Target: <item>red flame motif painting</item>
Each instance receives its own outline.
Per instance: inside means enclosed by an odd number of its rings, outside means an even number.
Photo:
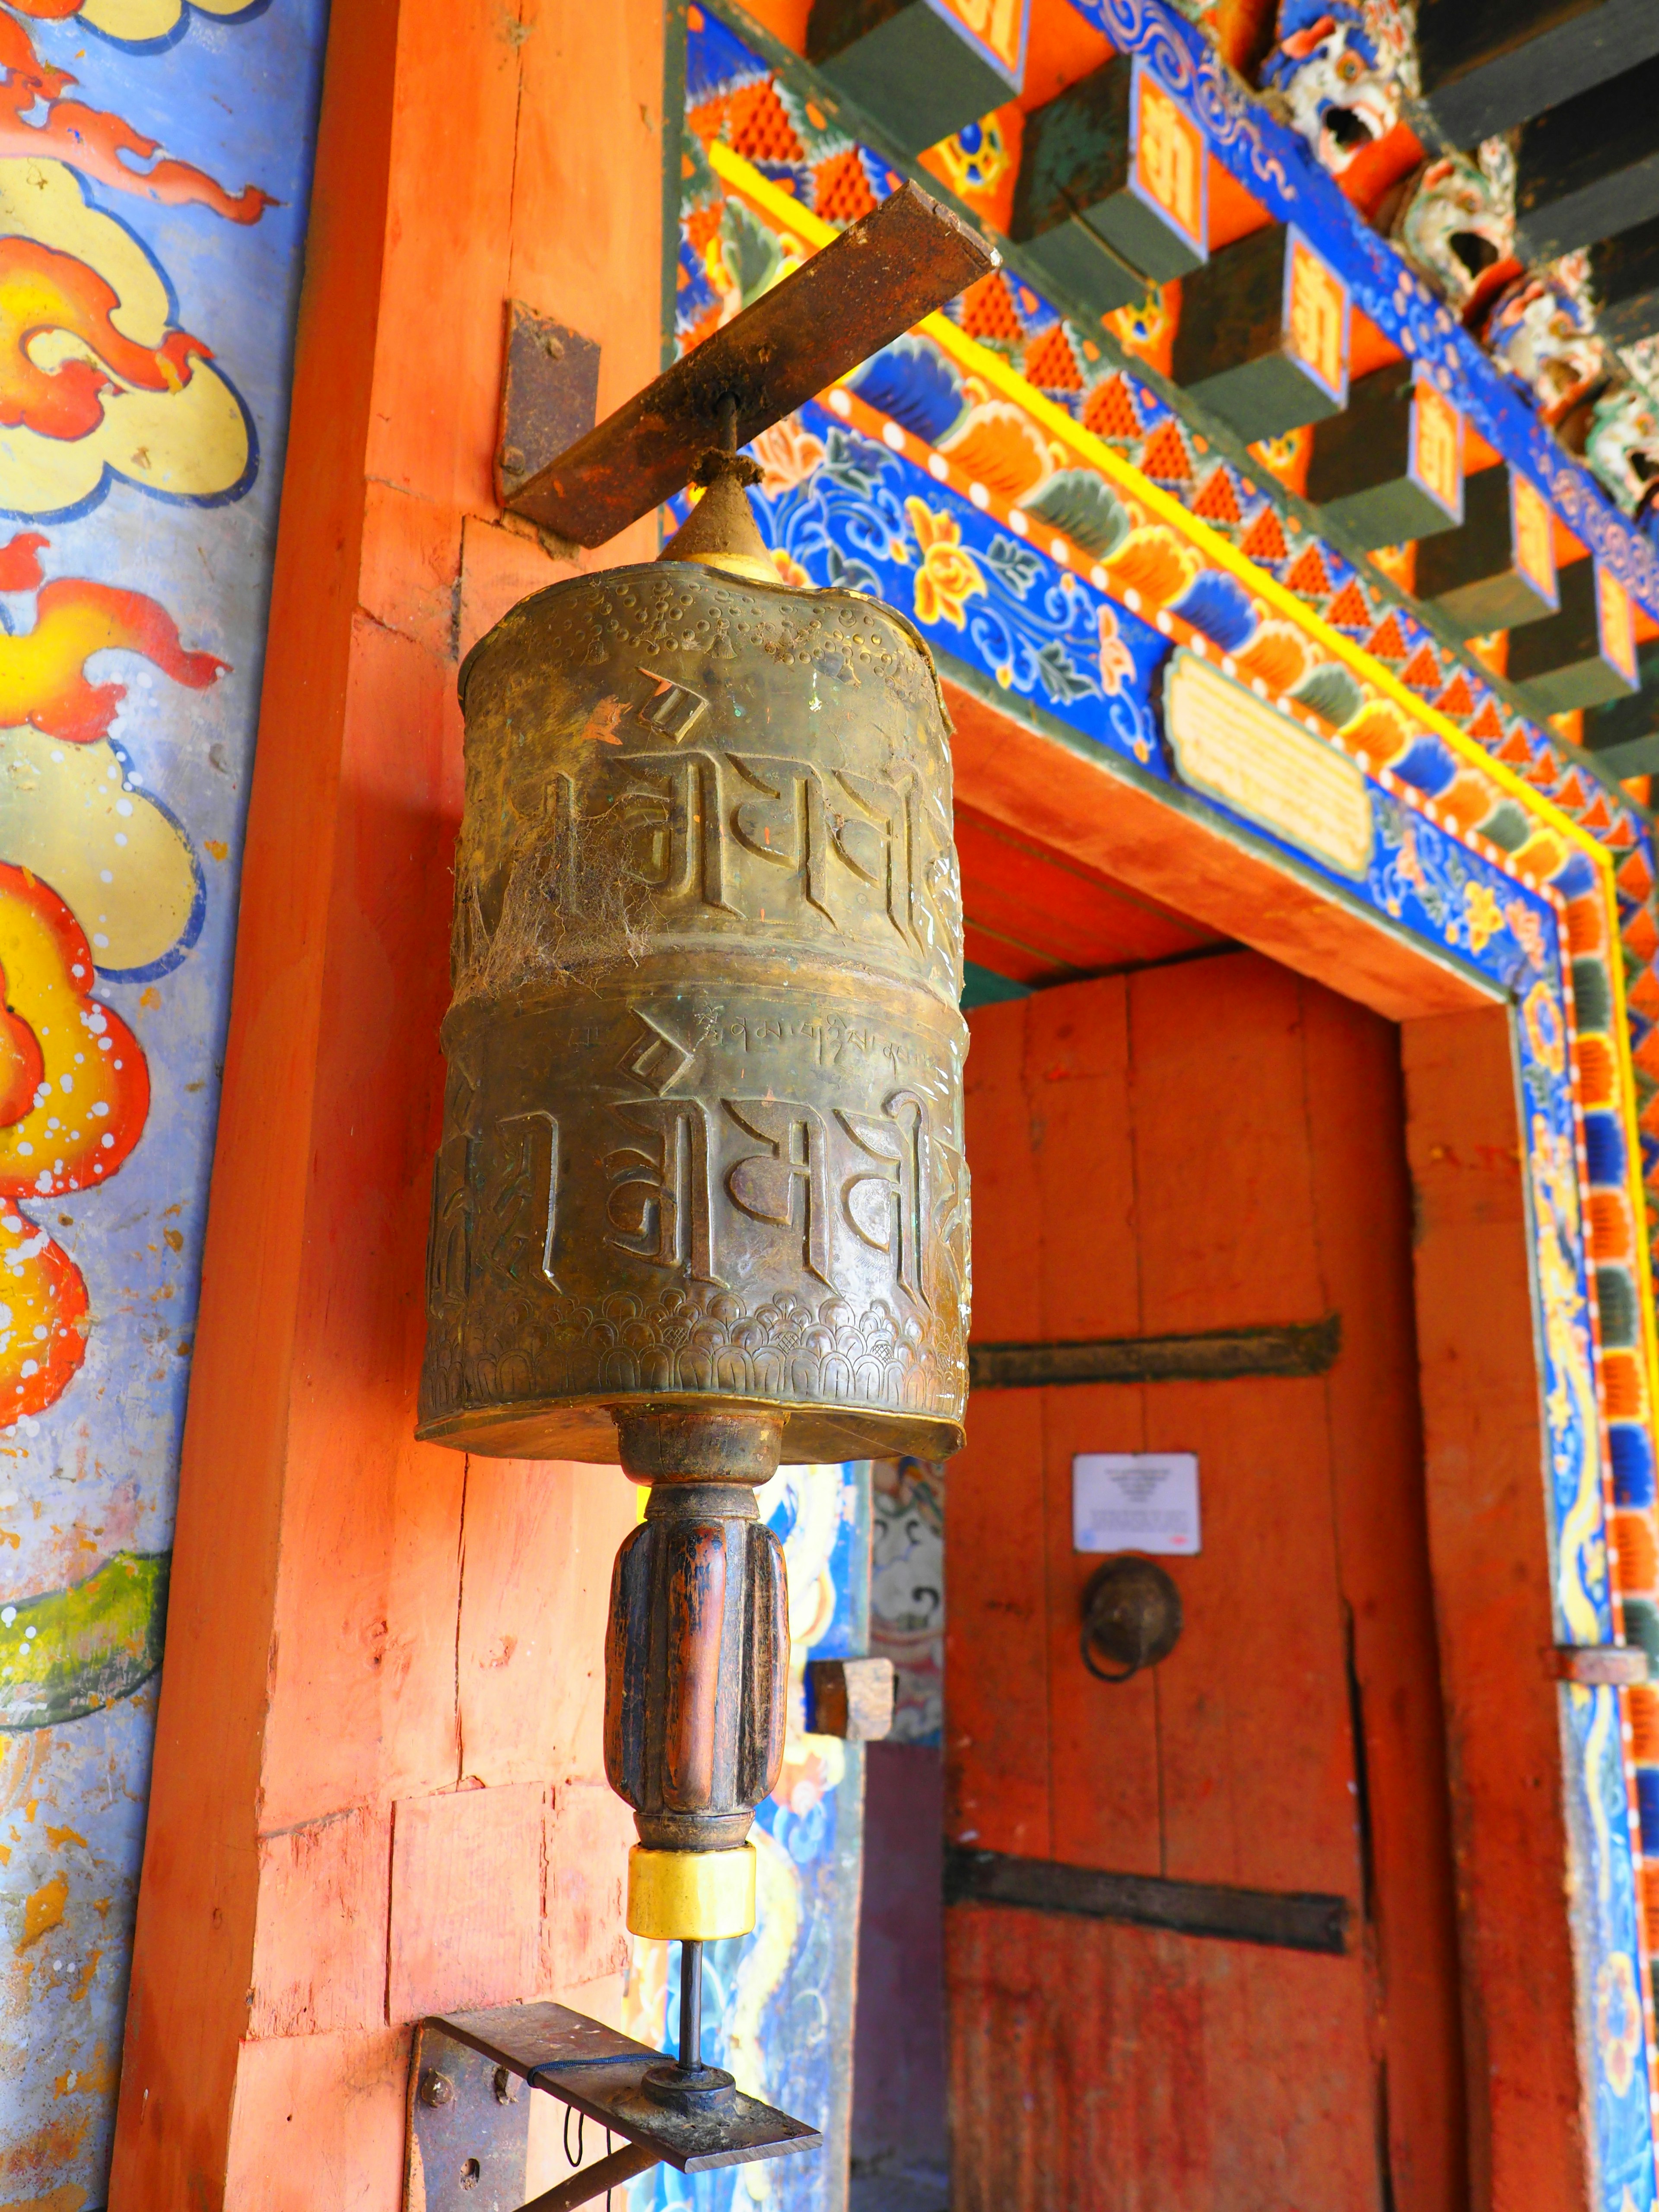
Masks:
[[[0,1429],[58,1399],[83,1360],[90,1319],[87,1289],[78,1267],[37,1218],[46,1202],[96,1187],[118,1171],[142,1136],[150,1102],[148,1063],[132,1030],[94,995],[94,956],[82,923],[57,890],[27,868],[0,861]],[[32,532],[0,548],[0,591],[38,590],[34,628],[21,635],[0,635],[0,731],[33,728],[79,747],[105,738],[125,691],[118,684],[90,684],[84,666],[92,653],[118,647],[140,653],[179,683],[198,690],[215,682],[224,665],[211,654],[185,651],[170,615],[145,595],[74,577],[43,581],[40,556],[49,541]]]
[[[171,204],[204,204],[230,222],[256,222],[271,201],[268,194],[251,185],[234,195],[192,165],[161,155],[160,143],[142,135],[123,118],[61,96],[76,81],[71,75],[40,59],[26,31],[13,15],[0,12],[0,156],[33,155],[54,156],[106,185]],[[25,0],[20,12],[45,19],[78,13],[80,1]],[[44,104],[46,112],[39,121],[25,120]]]
[[[120,300],[112,288],[83,262],[31,239],[0,237],[0,425],[26,425],[52,438],[79,439],[95,428],[103,417],[103,396],[119,383],[139,390],[178,391],[188,381],[193,357],[209,357],[210,349],[184,331],[170,331],[161,348],[147,348],[125,339],[110,319]],[[72,356],[50,369],[39,366],[28,352],[29,341],[46,331],[78,341],[99,356],[96,362]]]

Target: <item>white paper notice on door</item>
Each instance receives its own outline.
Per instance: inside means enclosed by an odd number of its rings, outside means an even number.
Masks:
[[[1190,1453],[1086,1453],[1075,1455],[1073,1462],[1074,1550],[1082,1553],[1109,1553],[1129,1550],[1155,1554],[1195,1555],[1201,1548],[1197,1455]]]

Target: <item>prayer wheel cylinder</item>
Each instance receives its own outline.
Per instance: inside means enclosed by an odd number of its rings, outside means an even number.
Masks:
[[[748,1818],[780,1766],[788,1642],[781,1553],[757,1515],[753,1492],[779,1463],[902,1454],[943,1458],[959,1446],[967,1378],[968,1191],[962,1132],[961,929],[946,718],[928,651],[905,620],[860,595],[759,581],[756,560],[684,557],[571,578],[515,606],[463,665],[466,795],[456,864],[443,1133],[434,1172],[419,1435],[474,1453],[616,1463],[653,1486],[646,1516],[618,1555],[607,1657],[606,1769],[640,1826],[629,1918],[641,1934],[725,1935],[753,1904]]]

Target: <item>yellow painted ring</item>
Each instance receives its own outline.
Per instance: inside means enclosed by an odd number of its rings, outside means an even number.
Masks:
[[[751,1932],[756,1920],[757,1851],[751,1844],[715,1851],[654,1850],[635,1845],[629,1852],[626,1922],[630,1934],[653,1940],[717,1940]]]

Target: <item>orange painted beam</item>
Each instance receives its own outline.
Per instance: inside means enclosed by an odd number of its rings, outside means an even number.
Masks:
[[[602,1780],[596,1681],[611,1554],[634,1515],[632,1489],[610,1470],[468,1462],[413,1440],[431,1156],[439,1125],[451,859],[461,797],[458,656],[518,598],[574,571],[499,521],[490,483],[504,300],[515,295],[600,341],[602,409],[648,380],[659,365],[662,27],[659,1],[341,0],[332,16],[191,1404],[112,2193],[113,2212],[400,2207],[408,2022],[423,2011],[586,1989],[590,2011],[616,2004],[624,1829]],[[588,564],[652,556],[648,521]]]
[[[1474,2208],[1523,2206],[1586,2212],[1589,2170],[1583,2137],[1570,1922],[1562,1903],[1568,1852],[1563,1802],[1558,1688],[1529,1658],[1553,1641],[1543,1486],[1547,1462],[1540,1420],[1516,1083],[1508,1012],[1495,1008],[1406,1023],[1402,1033],[1408,1164],[1416,1199],[1415,1291],[1430,1552],[1449,1737],[1454,1853],[1457,1880]]]
[[[1119,771],[1103,750],[1093,753],[1028,727],[947,678],[944,689],[953,723],[956,791],[963,805],[1176,912],[1222,937],[1234,938],[1395,1019],[1489,1004],[1493,994],[1464,970],[1379,927],[1374,919],[1231,837],[1187,805],[1173,786],[1154,793]]]

